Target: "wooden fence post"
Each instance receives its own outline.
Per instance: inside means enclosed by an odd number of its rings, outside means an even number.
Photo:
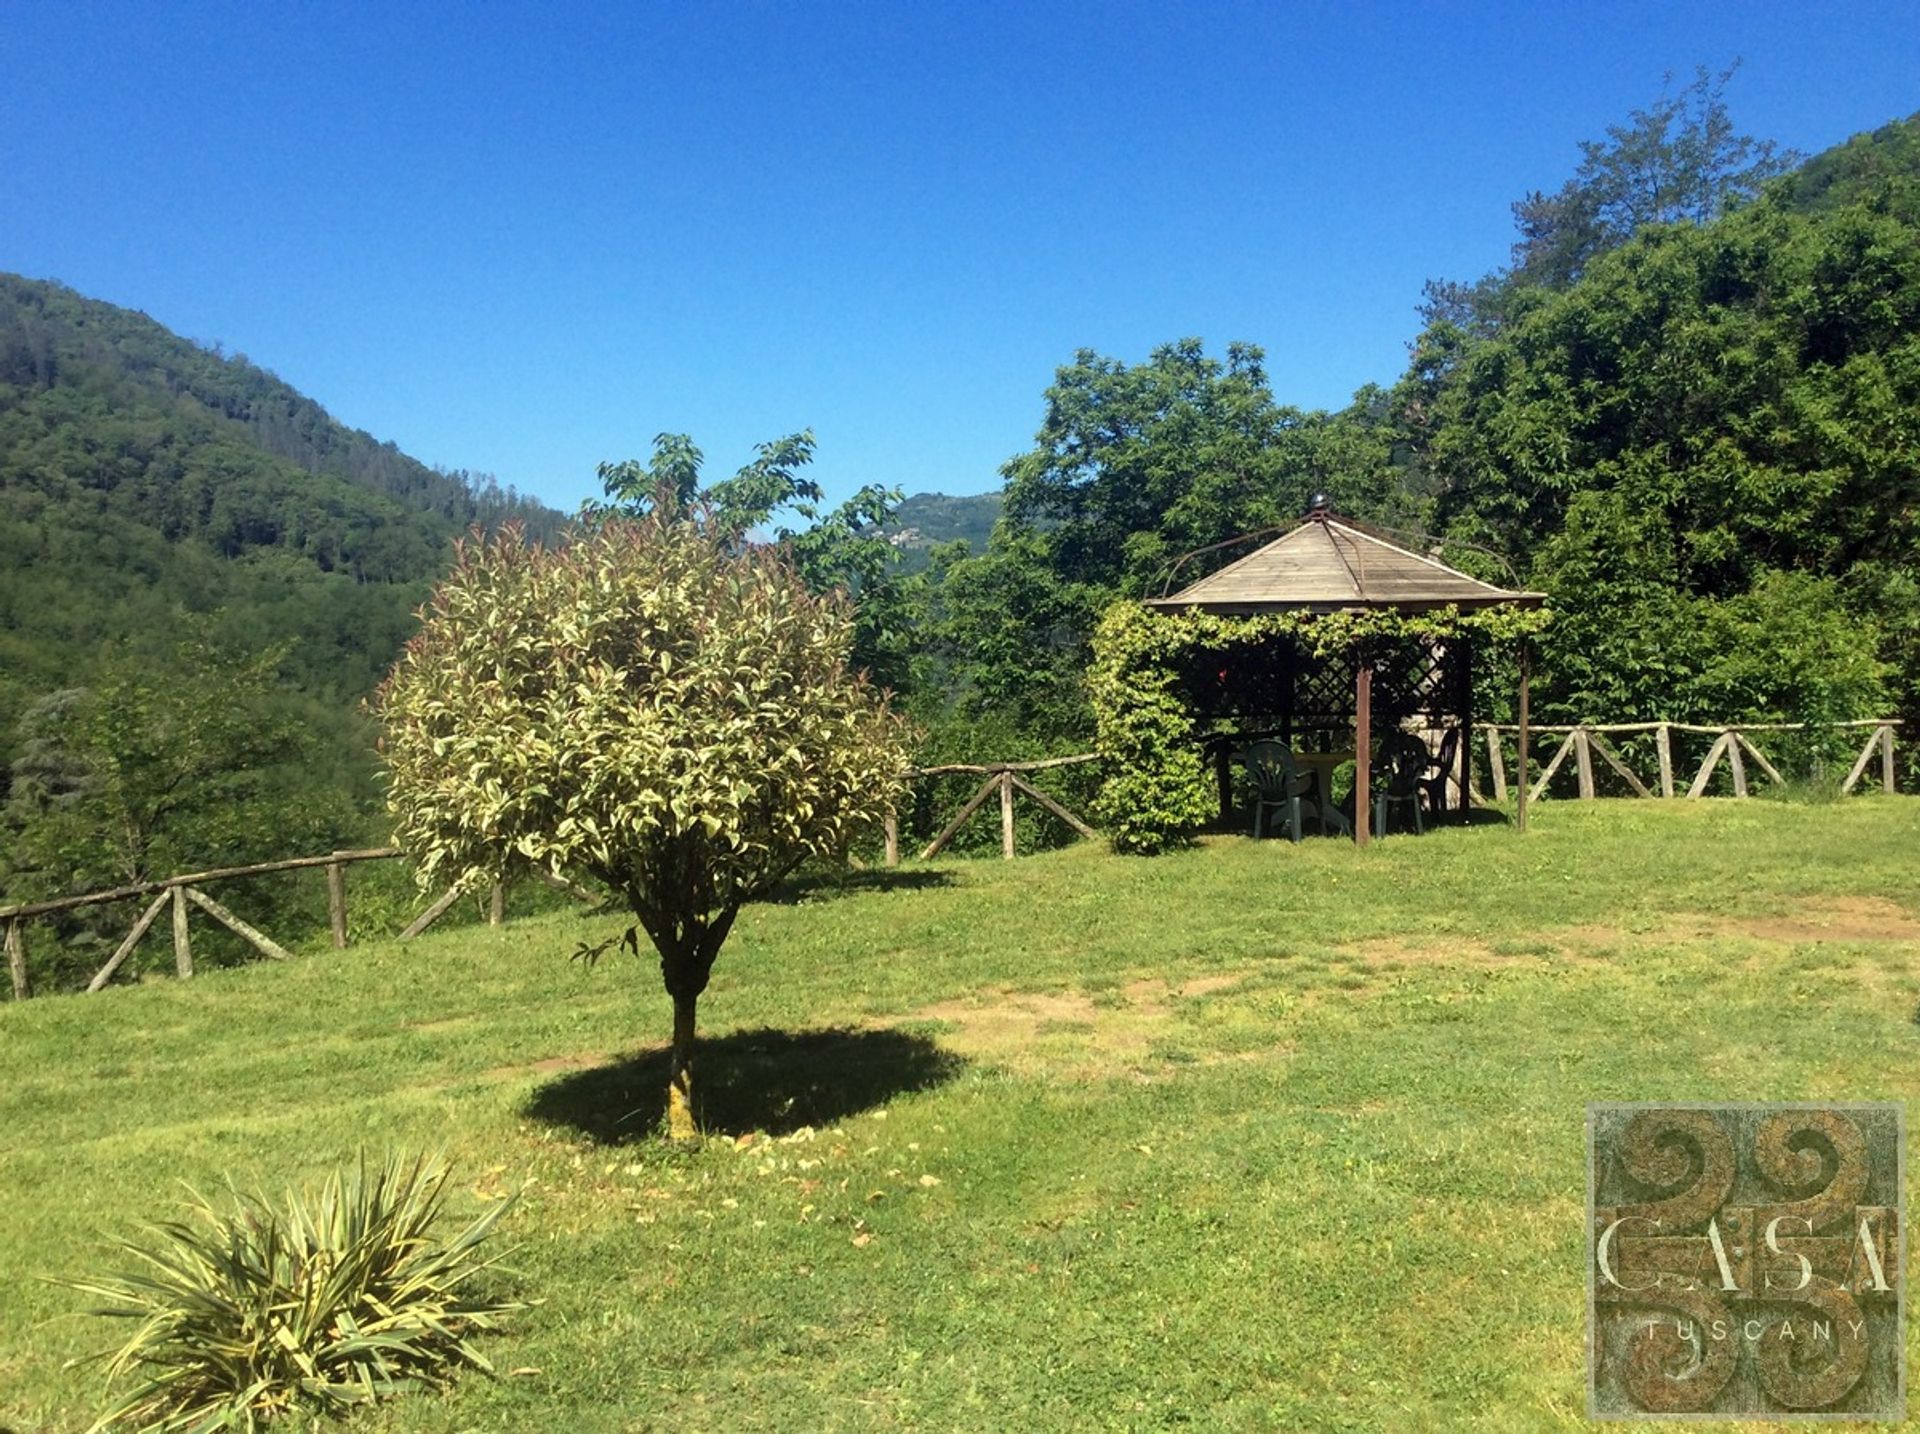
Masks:
[[[144,911],[114,953],[92,979],[86,989],[87,994],[96,993],[105,986],[119,967],[129,956],[169,902],[171,893],[163,890]]]
[[[941,830],[920,854],[920,860],[929,860],[938,853],[961,827],[997,790],[999,778],[990,775],[947,826]]]
[[[1777,785],[1782,786],[1786,785],[1784,777],[1759,748],[1743,733],[1735,731],[1736,744],[1745,750],[1746,755],[1752,757],[1766,775]]]
[[[196,888],[182,887],[175,890],[184,892],[186,898],[271,959],[285,961],[292,960],[290,953],[226,907]]]
[[[1363,656],[1356,671],[1355,772],[1353,792],[1354,806],[1354,841],[1357,846],[1364,847],[1369,843],[1372,821],[1370,784],[1372,755],[1371,748],[1371,704],[1373,669],[1369,656]]]
[[[1485,730],[1489,767],[1494,799],[1497,803],[1504,803],[1508,793],[1507,778],[1499,732],[1490,724]]]
[[[1722,732],[1711,746],[1687,793],[1688,799],[1696,799],[1703,795],[1722,756],[1731,743],[1729,736]]]
[[[1044,808],[1059,818],[1078,834],[1088,839],[1098,839],[1097,831],[1043,791],[1016,776],[1012,778],[1014,786],[1035,800]]]
[[[1742,798],[1748,797],[1748,791],[1744,761],[1740,743],[1736,739],[1736,734],[1730,729],[1722,739],[1726,744],[1726,751],[1732,775],[1735,797]]]
[[[1590,738],[1587,729],[1583,726],[1576,727],[1572,735],[1575,749],[1578,783],[1578,796],[1584,800],[1592,800],[1596,794],[1594,782]]]
[[[403,941],[410,940],[420,935],[451,907],[461,894],[455,886],[444,893],[403,930],[399,939]]]
[[[891,809],[887,812],[884,822],[884,864],[888,867],[897,867],[900,861],[899,846],[899,826],[897,812]]]
[[[1533,786],[1532,794],[1535,799],[1541,797],[1569,754],[1575,750],[1577,732],[1569,731],[1551,759],[1545,764],[1538,779]]]
[[[15,918],[6,923],[5,944],[12,985],[13,997],[16,1001],[28,999],[31,994],[29,974],[26,962],[24,923],[23,919]]]
[[[1669,723],[1661,722],[1656,731],[1656,743],[1659,769],[1661,797],[1671,799],[1674,795],[1674,784]]]
[[[1893,728],[1890,724],[1880,727],[1882,780],[1884,793],[1891,795],[1897,793],[1894,752],[1894,737]]]
[[[187,899],[184,886],[176,885],[171,890],[171,920],[177,975],[184,980],[193,976],[193,964],[188,923]]]
[[[1012,860],[1015,855],[1014,798],[1013,777],[1011,771],[1003,771],[1000,776],[999,788],[1001,819],[1002,851],[1003,859]]]
[[[1596,731],[1588,733],[1591,746],[1596,749],[1607,763],[1629,786],[1636,796],[1650,798],[1651,794],[1635,772],[1627,766],[1622,756]]]
[[[1523,635],[1519,640],[1518,664],[1519,680],[1517,755],[1518,777],[1516,819],[1517,830],[1524,833],[1528,827],[1528,812],[1530,773],[1530,707],[1529,640]]]
[[[339,862],[333,862],[326,867],[330,925],[334,949],[344,949],[348,942],[345,866]]]

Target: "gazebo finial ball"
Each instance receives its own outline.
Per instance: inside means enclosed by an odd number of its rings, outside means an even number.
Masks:
[[[1308,512],[1309,516],[1318,515],[1325,515],[1331,511],[1331,500],[1328,494],[1322,491],[1315,491],[1309,501]]]

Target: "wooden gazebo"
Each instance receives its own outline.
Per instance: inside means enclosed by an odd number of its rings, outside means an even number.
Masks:
[[[1229,648],[1198,643],[1181,664],[1180,684],[1200,724],[1207,730],[1225,820],[1231,803],[1230,751],[1235,742],[1265,732],[1289,744],[1326,745],[1351,733],[1354,753],[1368,754],[1376,722],[1426,732],[1443,775],[1434,793],[1434,805],[1464,812],[1469,791],[1474,645],[1471,615],[1495,608],[1538,608],[1544,595],[1493,586],[1362,526],[1336,518],[1318,503],[1296,527],[1229,565],[1145,605],[1161,614],[1206,614],[1225,619],[1256,619],[1288,613],[1302,622],[1250,625],[1272,633],[1255,641],[1235,640]],[[1302,640],[1310,616],[1334,614],[1356,634],[1401,632],[1401,641],[1356,637],[1331,652]],[[1365,844],[1368,835],[1369,761],[1355,762],[1355,841]],[[1522,646],[1520,721],[1526,722],[1525,659]]]

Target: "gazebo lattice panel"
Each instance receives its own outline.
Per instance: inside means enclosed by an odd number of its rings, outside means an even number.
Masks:
[[[1187,656],[1182,684],[1202,722],[1261,723],[1300,731],[1347,730],[1354,724],[1357,655],[1346,651],[1317,659],[1289,638],[1275,638],[1263,643],[1195,651]],[[1374,654],[1373,708],[1381,720],[1396,724],[1420,717],[1426,726],[1443,726],[1464,718],[1471,698],[1471,650],[1463,637],[1448,641],[1402,641]]]

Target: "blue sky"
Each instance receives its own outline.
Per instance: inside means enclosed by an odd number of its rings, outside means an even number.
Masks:
[[[1512,198],[1561,183],[1578,161],[1576,146],[1658,96],[1664,74],[1745,61],[1727,96],[1738,125],[1809,153],[1920,108],[1920,4],[1400,5],[705,3],[523,6],[6,3],[0,13],[0,268],[53,278],[251,356],[354,423],[432,463],[486,471],[568,509],[593,492],[597,461],[643,454],[658,430],[692,432],[717,476],[746,459],[754,442],[811,425],[821,441],[816,475],[837,495],[869,480],[957,493],[997,487],[997,465],[1030,444],[1051,372],[1083,345],[1129,360],[1182,335],[1263,344],[1280,399],[1320,407],[1398,373],[1425,277],[1475,277],[1505,258]]]

